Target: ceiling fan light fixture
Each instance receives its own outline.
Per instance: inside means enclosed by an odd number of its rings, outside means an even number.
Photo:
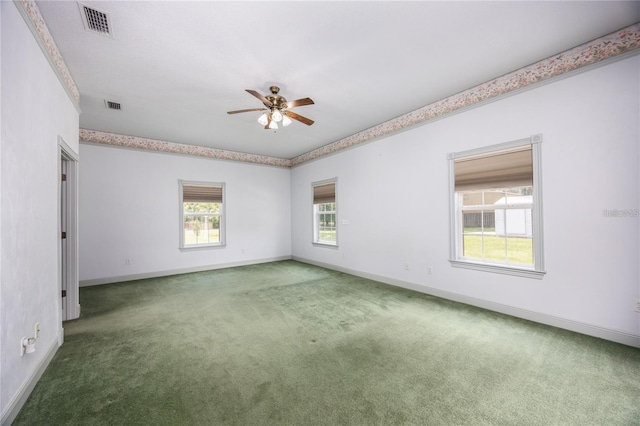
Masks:
[[[309,105],[313,105],[314,101],[310,98],[303,98],[292,101],[288,101],[283,96],[279,95],[279,88],[275,86],[270,87],[271,94],[266,97],[254,90],[250,89],[246,89],[247,92],[262,102],[262,107],[228,111],[227,114],[233,114],[260,111],[262,112],[257,121],[261,125],[266,129],[270,129],[275,130],[279,128],[278,123],[285,127],[289,126],[294,120],[311,127],[314,121],[310,119],[289,110],[290,108]]]
[[[258,123],[264,126],[267,125],[269,120],[268,117],[267,113],[263,113],[258,119]]]
[[[279,109],[273,109],[271,116],[273,121],[278,122],[282,121],[283,117],[283,115],[280,111]]]

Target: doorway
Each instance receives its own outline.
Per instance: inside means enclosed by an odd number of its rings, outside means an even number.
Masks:
[[[77,196],[77,185],[78,155],[59,137],[58,141],[59,151],[59,171],[58,175],[59,213],[59,287],[61,320],[65,321],[78,318],[80,314],[79,295],[78,243]]]

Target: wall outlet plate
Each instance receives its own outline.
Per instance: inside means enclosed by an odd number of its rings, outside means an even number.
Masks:
[[[636,312],[640,312],[640,299],[637,299],[636,302],[635,306],[635,310]]]

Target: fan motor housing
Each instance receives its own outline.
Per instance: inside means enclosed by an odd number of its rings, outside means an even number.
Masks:
[[[282,96],[278,95],[279,87],[275,86],[270,87],[271,94],[264,97],[276,108],[279,109],[283,109],[287,107],[287,99]],[[266,103],[265,106],[270,107]]]

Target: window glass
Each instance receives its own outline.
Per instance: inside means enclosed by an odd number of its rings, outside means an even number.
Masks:
[[[184,203],[184,246],[203,244],[220,243],[220,211],[221,203]]]
[[[532,186],[524,187],[496,189],[483,191],[461,191],[456,193],[461,206],[462,222],[462,258],[469,259],[510,264],[511,263],[532,266],[533,262],[532,196],[527,194],[531,194]]]
[[[336,235],[337,231],[336,224],[336,218],[335,203],[324,203],[315,205],[318,211],[317,215],[318,217],[318,235],[317,242],[330,243],[336,243],[337,240]]]

